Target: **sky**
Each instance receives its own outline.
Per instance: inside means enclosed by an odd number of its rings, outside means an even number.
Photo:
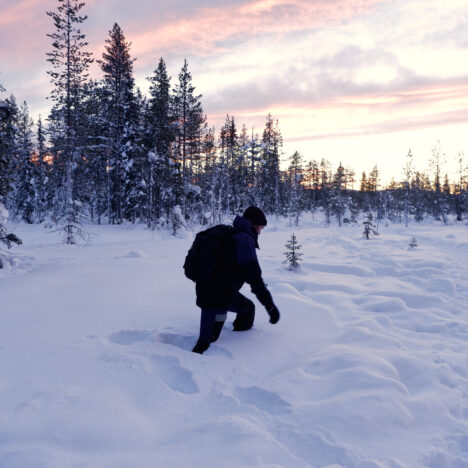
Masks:
[[[425,171],[438,140],[446,160],[445,169],[451,174],[455,172],[460,153],[468,153],[468,0],[197,0],[87,0],[82,12],[88,16],[82,28],[95,59],[101,58],[109,31],[117,21],[131,45],[136,83],[144,93],[148,88],[147,79],[163,56],[174,85],[185,58],[210,125],[219,130],[227,115],[234,116],[239,129],[245,123],[248,129],[261,134],[268,112],[278,119],[284,142],[284,163],[296,149],[308,160],[326,158],[335,168],[340,163],[356,172],[356,179],[377,165],[383,182],[401,179],[407,153],[411,149],[417,169]],[[51,101],[45,99],[51,88],[45,54],[51,50],[52,19],[45,12],[57,9],[58,0],[0,0],[0,83],[21,102],[26,99],[33,116],[47,116]],[[102,76],[96,63],[90,71],[94,79]]]

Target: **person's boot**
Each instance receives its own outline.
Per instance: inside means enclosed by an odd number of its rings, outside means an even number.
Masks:
[[[192,352],[200,354],[202,354],[208,349],[210,344],[206,342],[199,339],[196,344],[192,351]]]
[[[240,314],[238,314],[237,318],[234,320],[233,325],[233,330],[236,331],[245,331],[251,329],[253,325],[254,319],[254,315]]]
[[[213,332],[211,340],[212,343],[216,341],[219,337],[224,324],[224,321],[216,321],[214,324],[213,328]]]
[[[246,331],[252,328],[253,324],[247,324],[243,323],[245,324],[233,324],[233,331]]]
[[[255,308],[254,304],[249,300],[243,311],[237,314],[237,316],[233,323],[233,331],[245,331],[251,329],[254,323],[255,315]]]

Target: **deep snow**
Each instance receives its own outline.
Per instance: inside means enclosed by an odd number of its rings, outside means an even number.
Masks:
[[[380,226],[380,236],[367,241],[361,237],[362,225],[338,227],[311,220],[292,230],[286,223],[271,221],[260,237],[259,256],[265,279],[282,314],[281,321],[273,327],[258,301],[255,328],[242,334],[231,331],[231,314],[218,342],[202,356],[190,352],[198,336],[199,312],[194,305],[194,287],[183,275],[181,265],[192,240],[191,232],[177,238],[137,226],[87,226],[96,235],[89,246],[66,246],[40,226],[18,225],[13,229],[25,243],[14,249],[15,259],[11,268],[0,270],[0,464],[1,468],[130,467],[174,467],[455,468],[468,467],[468,227],[462,223],[445,226],[436,223]],[[284,245],[294,230],[304,252],[301,272],[291,272],[282,264]],[[419,247],[407,247],[414,236]]]

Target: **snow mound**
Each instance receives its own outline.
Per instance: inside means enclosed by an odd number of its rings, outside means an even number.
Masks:
[[[147,256],[144,252],[140,251],[131,251],[126,254],[117,258],[128,258],[132,259],[143,258],[147,258]]]

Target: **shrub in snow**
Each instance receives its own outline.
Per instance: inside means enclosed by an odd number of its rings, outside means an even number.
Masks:
[[[9,213],[0,202],[0,245],[5,244],[7,248],[11,248],[13,243],[20,245],[23,242],[16,235],[12,233],[8,233],[5,224],[9,214]],[[2,255],[0,250],[0,269],[2,269],[6,263],[7,263],[8,259],[6,255]]]
[[[410,242],[409,245],[410,248],[413,249],[417,247],[418,246],[417,241],[418,240],[414,237],[413,237]]]
[[[179,230],[185,225],[181,209],[179,205],[175,205],[172,211],[172,212],[170,220],[171,220],[172,233],[175,237],[176,236]]]
[[[366,221],[363,222],[364,226],[364,230],[362,234],[364,235],[366,239],[370,239],[370,234],[378,235],[378,233],[376,229],[376,226],[372,223],[373,217],[372,213],[369,213],[367,217]]]
[[[0,202],[0,243],[6,244],[7,248],[11,248],[13,243],[22,244],[22,241],[16,235],[12,233],[8,233],[5,224],[9,214],[2,204]]]
[[[297,271],[300,267],[299,263],[303,254],[298,252],[301,248],[301,245],[298,244],[295,234],[293,233],[288,241],[285,245],[287,250],[284,254],[286,258],[283,263],[287,264],[289,269],[293,271]]]

